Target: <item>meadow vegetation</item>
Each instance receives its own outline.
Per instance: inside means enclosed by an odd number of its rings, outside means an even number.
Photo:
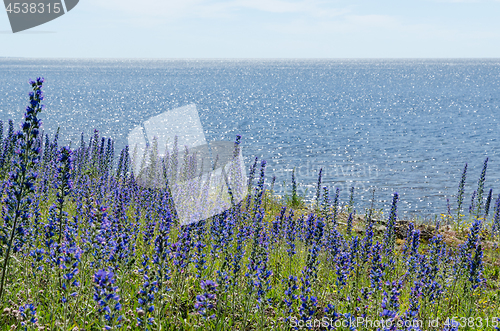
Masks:
[[[250,168],[246,196],[227,210],[204,221],[188,225],[180,225],[168,186],[154,187],[141,185],[134,176],[127,147],[115,161],[113,141],[99,136],[96,130],[87,142],[83,136],[78,148],[59,147],[57,134],[52,138],[41,132],[38,116],[43,110],[42,78],[30,82],[29,103],[19,130],[15,131],[13,121],[9,122],[5,135],[1,124],[0,174],[2,195],[1,247],[0,330],[286,330],[301,329],[326,330],[500,330],[500,303],[499,270],[500,196],[496,198],[486,188],[487,159],[467,211],[464,207],[467,168],[465,167],[455,203],[431,225],[398,219],[397,206],[400,195],[393,193],[390,213],[377,212],[372,201],[357,201],[354,187],[343,202],[339,189],[331,192],[323,185],[320,170],[314,202],[307,202],[297,194],[297,182],[293,171],[291,191],[282,198],[273,193],[275,179],[266,180],[266,162],[256,160]],[[355,206],[365,206],[363,210],[355,210]]]

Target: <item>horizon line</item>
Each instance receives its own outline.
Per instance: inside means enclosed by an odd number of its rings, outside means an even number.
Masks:
[[[319,58],[311,57],[275,57],[277,58],[269,57],[258,58],[230,57],[226,58],[216,57],[191,57],[181,58],[177,57],[167,58],[151,58],[103,57],[22,57],[0,56],[0,59],[13,59],[46,60],[127,60],[144,60],[148,61],[152,60],[167,61],[212,61],[216,60],[225,61],[253,61],[257,60],[264,61],[289,60],[500,60],[500,57],[349,57],[317,57]]]

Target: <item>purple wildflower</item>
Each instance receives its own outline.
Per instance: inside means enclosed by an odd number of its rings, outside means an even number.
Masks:
[[[205,319],[214,319],[215,317],[214,311],[217,305],[217,284],[210,280],[205,280],[201,282],[200,286],[204,293],[196,296],[196,301],[194,307],[201,316]]]
[[[123,316],[119,315],[121,309],[120,298],[118,294],[118,287],[114,286],[115,280],[115,276],[113,272],[107,272],[101,269],[94,274],[94,288],[95,290],[93,298],[97,305],[97,312],[104,317],[104,324],[114,326],[116,322],[120,322]]]

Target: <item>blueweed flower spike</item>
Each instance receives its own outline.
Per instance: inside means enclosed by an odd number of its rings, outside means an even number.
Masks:
[[[259,180],[255,189],[254,213],[259,209],[262,203],[262,199],[264,192],[265,171],[267,161],[263,160],[261,162],[261,167],[260,176]]]
[[[194,246],[195,250],[194,262],[196,270],[196,277],[200,279],[203,273],[206,268],[205,263],[207,262],[206,257],[206,253],[205,255],[204,249],[207,245],[205,243],[205,237],[206,233],[205,226],[205,222],[201,222],[201,223],[197,225],[196,232],[196,238]]]
[[[348,211],[349,213],[353,212],[354,208],[354,185],[350,190],[350,196],[349,200]]]
[[[459,185],[457,197],[457,224],[460,228],[461,224],[461,208],[463,203],[464,195],[464,190],[467,172],[467,162],[464,167],[464,168]]]
[[[393,196],[393,199],[386,231],[385,233],[384,240],[384,248],[389,251],[391,251],[394,249],[395,239],[395,229],[397,217],[397,204],[399,197],[398,193],[396,191]]]
[[[352,235],[353,216],[353,212],[350,212],[348,218],[347,223],[347,227],[346,232],[347,230],[347,235],[350,236]]]
[[[495,215],[493,221],[492,228],[492,232],[493,236],[498,236],[498,235],[500,232],[500,194],[499,194],[496,200],[495,207]]]
[[[236,135],[236,138],[234,144],[233,158],[235,158],[239,155],[240,151],[241,137],[241,135]]]
[[[383,295],[382,306],[382,312],[379,314],[382,318],[391,320],[391,321],[396,319],[399,312],[400,304],[399,305],[400,293],[403,286],[402,281],[393,281],[390,286],[390,292],[388,293],[384,291]]]
[[[95,290],[93,298],[97,305],[98,309],[98,313],[103,315],[105,324],[112,327],[121,321],[122,317],[120,314],[121,308],[120,297],[118,294],[118,287],[114,286],[115,280],[115,276],[113,272],[107,272],[101,269],[94,274],[94,288]]]
[[[63,273],[61,282],[62,302],[67,303],[69,298],[77,295],[77,290],[80,286],[80,282],[78,280],[79,268],[78,268],[80,261],[81,254],[81,250],[76,246],[74,242],[70,241],[73,238],[69,238],[69,243],[66,243],[59,247],[59,254],[58,258],[59,264],[59,271]]]
[[[205,280],[201,282],[200,286],[204,294],[196,296],[196,302],[194,307],[201,316],[205,319],[214,319],[215,317],[214,311],[217,304],[217,284],[210,280]]]
[[[0,233],[2,244],[5,248],[5,254],[3,258],[2,274],[0,282],[0,303],[3,299],[5,276],[14,240],[16,236],[22,236],[23,232],[18,226],[29,219],[29,206],[32,200],[31,197],[34,192],[34,184],[38,174],[32,170],[38,164],[40,157],[40,148],[37,143],[40,132],[41,121],[37,117],[43,108],[41,101],[43,100],[42,85],[44,81],[41,77],[35,81],[29,80],[33,91],[29,93],[30,103],[26,110],[21,128],[15,135],[16,145],[15,155],[12,162],[11,169],[7,183],[7,194],[4,200],[4,205],[6,209],[4,212],[4,224],[1,229]]]
[[[373,234],[373,225],[371,222],[366,225],[365,235],[362,241],[361,263],[363,264],[367,263],[370,257],[372,249],[374,232]]]
[[[410,302],[409,307],[406,311],[405,313],[405,317],[408,321],[412,321],[416,320],[420,311],[421,305],[420,300],[421,302],[422,290],[421,292],[422,285],[421,281],[416,280],[418,281],[415,281],[413,285],[414,285],[411,289],[410,298]]]
[[[291,270],[291,266],[293,257],[296,253],[296,248],[295,242],[297,229],[296,226],[296,221],[293,214],[293,210],[290,210],[286,223],[286,229],[287,253],[290,259],[290,268]]]
[[[332,226],[334,230],[337,226],[338,221],[339,203],[339,199],[340,189],[338,188],[336,188],[334,200],[333,205],[333,213]]]
[[[311,213],[307,218],[305,224],[305,229],[304,227],[305,232],[303,235],[303,237],[307,246],[311,245],[313,241],[315,230],[316,223],[316,219],[315,215]]]
[[[475,209],[475,201],[476,199],[477,191],[473,191],[471,198],[471,202],[469,208],[469,214],[472,215]]]
[[[481,210],[483,206],[483,197],[485,180],[487,167],[489,158],[486,158],[484,162],[483,168],[481,174],[481,175],[478,181],[477,198],[477,206],[476,217],[480,217],[481,215]]]
[[[483,261],[482,263],[483,255],[482,247],[480,244],[476,246],[473,259],[470,261],[469,268],[469,280],[471,285],[471,289],[474,290],[480,286],[483,281],[482,272],[483,274]]]
[[[233,288],[238,285],[238,278],[240,274],[242,261],[245,254],[245,246],[244,246],[246,238],[246,234],[248,230],[247,227],[240,225],[236,241],[236,246],[231,263],[232,274],[231,285]]]
[[[481,230],[482,226],[482,222],[480,219],[476,219],[470,228],[468,236],[465,244],[467,248],[468,251],[470,252],[476,248],[476,247],[479,243],[480,238],[479,237]]]
[[[443,257],[444,245],[441,235],[436,235],[431,240],[430,251],[427,256],[421,255],[419,263],[420,268],[418,278],[421,282],[423,287],[422,292],[426,302],[434,303],[442,293],[442,285],[438,276],[440,271]]]
[[[420,231],[413,228],[413,224],[411,224],[407,239],[407,243],[409,244],[409,248],[405,247],[404,255],[406,256],[407,272],[406,270],[405,278],[413,278],[418,262],[419,257],[418,250],[420,243]]]
[[[258,266],[256,270],[254,281],[254,289],[257,295],[257,304],[260,309],[264,309],[267,302],[266,297],[267,293],[271,290],[271,277],[273,274],[270,269],[269,260],[269,239],[267,233],[263,232],[261,237],[259,241],[260,251],[260,258],[258,262]]]
[[[154,320],[153,313],[155,309],[155,294],[157,291],[157,281],[151,281],[147,273],[148,267],[145,263],[147,258],[144,255],[144,260],[143,264],[145,267],[143,277],[143,282],[137,294],[139,307],[137,309],[138,316],[137,321],[138,326],[144,326],[148,324],[152,324]]]
[[[14,133],[14,128],[13,121],[9,119],[8,132],[5,138],[2,153],[0,158],[1,174],[2,178],[5,178],[7,170],[11,160],[14,153],[14,147],[16,140]]]
[[[321,210],[321,217],[323,217],[328,227],[330,222],[330,195],[328,187],[324,186],[326,187],[323,187],[323,194]]]
[[[489,214],[490,207],[492,199],[493,189],[490,189],[489,192],[486,202],[485,207],[484,215],[483,219],[486,220]]]
[[[0,120],[0,142],[3,141],[3,121]]]
[[[289,276],[288,279],[285,280],[286,284],[286,289],[284,293],[285,297],[283,300],[286,306],[285,311],[286,319],[288,320],[292,318],[294,313],[294,305],[298,298],[298,296],[296,293],[298,289],[298,284],[297,277],[293,276]]]
[[[272,223],[272,238],[271,242],[273,246],[274,245],[276,241],[280,240],[281,238],[282,231],[284,226],[285,215],[286,211],[286,207],[284,205],[281,209],[279,216],[276,216],[274,221]]]
[[[414,228],[414,224],[409,222],[407,232],[404,245],[403,248],[403,255],[406,255],[408,252],[411,245]]]
[[[454,267],[454,271],[457,276],[464,271],[461,269],[465,268],[466,271],[471,260],[473,259],[472,254],[476,251],[478,246],[480,246],[480,237],[479,237],[482,227],[482,223],[480,219],[476,219],[471,226],[465,243],[459,246],[459,253]]]
[[[314,313],[316,312],[318,302],[317,297],[312,295],[313,290],[318,278],[318,272],[319,260],[318,258],[321,247],[320,243],[323,235],[323,229],[324,225],[322,221],[315,222],[314,236],[312,241],[312,245],[309,249],[306,261],[306,264],[302,271],[301,284],[300,288],[301,290],[300,299],[301,303],[299,309],[301,319],[305,322],[309,321]]]
[[[322,173],[322,168],[321,168],[318,175],[318,178],[316,190],[316,208],[317,212],[319,212],[320,200],[321,191]]]
[[[255,176],[255,173],[257,165],[258,158],[256,157],[253,164],[250,169],[249,173],[248,182],[248,187],[247,191],[250,193],[247,195],[247,202],[246,209],[248,210],[250,206],[251,200],[251,194],[249,194],[252,192],[253,180]]]
[[[369,276],[372,289],[378,291],[381,287],[382,281],[385,275],[385,266],[382,260],[381,252],[382,250],[382,245],[378,242],[373,246],[372,253],[371,264],[370,268],[370,272]]]
[[[276,176],[273,176],[271,182],[271,184],[270,189],[272,195],[274,192],[275,184],[276,180]]]
[[[298,208],[300,205],[300,201],[299,197],[297,193],[297,184],[295,172],[296,172],[296,168],[294,167],[292,171],[292,188],[291,203],[291,207],[294,208]]]
[[[58,164],[57,169],[58,179],[56,183],[56,187],[57,191],[56,195],[57,201],[59,228],[59,237],[58,242],[60,245],[62,237],[64,205],[65,197],[69,194],[72,187],[71,175],[72,167],[72,151],[67,147],[63,147],[60,152],[58,159]]]

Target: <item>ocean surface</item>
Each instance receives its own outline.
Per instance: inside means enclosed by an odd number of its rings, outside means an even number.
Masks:
[[[359,212],[370,206],[371,188],[375,188],[376,208],[389,209],[393,191],[400,193],[399,214],[404,217],[416,216],[431,219],[433,215],[447,212],[446,198],[450,199],[452,208],[456,208],[456,194],[461,173],[465,163],[469,164],[465,204],[467,209],[472,191],[476,188],[484,160],[489,156],[486,189],[493,188],[495,198],[500,192],[500,59],[378,60],[65,60],[0,58],[0,120],[14,119],[18,124],[27,103],[28,79],[42,76],[46,79],[45,90],[47,110],[42,116],[44,130],[52,135],[60,128],[62,142],[77,147],[81,133],[88,139],[95,128],[104,136],[115,138],[116,156],[127,143],[127,136],[131,129],[150,117],[170,109],[193,103],[197,106],[208,141],[233,139],[240,133],[247,169],[255,157],[268,160],[267,177],[277,176],[275,191],[283,193],[283,181],[290,192],[291,172],[295,167],[300,191],[310,198],[314,195],[319,168],[323,168],[323,184],[333,190],[338,186],[342,201],[347,202],[351,185],[356,189],[355,201]]]

